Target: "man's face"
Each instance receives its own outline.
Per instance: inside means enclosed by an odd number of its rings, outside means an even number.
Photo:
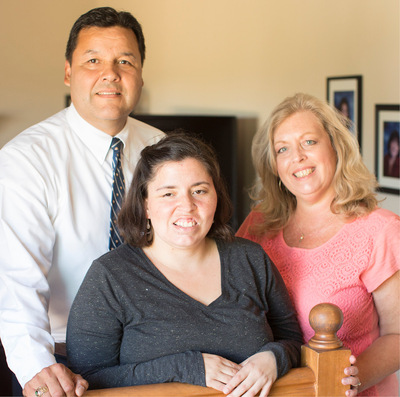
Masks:
[[[66,60],[64,83],[70,87],[72,101],[79,114],[88,122],[97,128],[111,135],[116,135],[125,125],[128,116],[132,111],[139,100],[143,84],[141,58],[136,37],[132,30],[116,26],[107,28],[95,27],[86,28],[80,31],[75,49],[72,56],[71,64]]]

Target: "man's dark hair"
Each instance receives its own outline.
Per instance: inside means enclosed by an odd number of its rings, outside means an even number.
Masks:
[[[100,8],[95,8],[80,16],[74,24],[70,32],[65,54],[66,59],[71,65],[72,59],[72,55],[76,47],[79,33],[83,29],[93,27],[111,27],[118,26],[132,30],[136,37],[138,44],[142,64],[142,66],[145,58],[145,44],[144,37],[141,25],[139,23],[133,15],[128,12],[123,11],[119,12],[110,7],[98,7]]]
[[[153,232],[147,230],[146,200],[148,195],[148,185],[153,179],[162,165],[167,162],[179,162],[188,158],[198,160],[205,168],[211,177],[217,194],[217,206],[214,216],[214,221],[207,235],[211,238],[217,238],[227,241],[233,240],[233,232],[228,223],[232,214],[232,205],[225,182],[221,173],[216,154],[212,147],[196,136],[182,131],[174,131],[167,135],[157,143],[146,147],[142,150],[140,160],[136,166],[130,189],[119,214],[118,221],[119,229],[124,238],[125,242],[137,247],[151,246],[153,239]]]

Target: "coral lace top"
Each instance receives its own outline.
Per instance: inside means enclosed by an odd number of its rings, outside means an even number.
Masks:
[[[329,302],[341,307],[344,317],[343,325],[337,334],[346,347],[350,348],[356,357],[379,337],[378,315],[373,300],[372,292],[400,269],[400,217],[387,210],[377,209],[367,216],[359,218],[343,226],[335,236],[319,247],[312,249],[290,247],[285,243],[282,230],[273,238],[269,239],[264,236],[255,236],[251,231],[251,226],[261,222],[263,216],[260,212],[252,211],[238,230],[237,235],[258,242],[264,249],[278,268],[285,282],[297,312],[305,343],[315,334],[308,322],[309,312],[315,304]],[[359,394],[366,396],[399,396],[399,387],[396,375],[392,374],[376,385]]]

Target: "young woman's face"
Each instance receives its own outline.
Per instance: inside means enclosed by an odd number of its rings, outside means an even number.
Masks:
[[[212,225],[217,205],[217,195],[212,178],[202,163],[191,157],[178,162],[170,161],[162,164],[158,169],[154,178],[148,185],[148,197],[146,201],[147,216],[151,221],[154,233],[153,245],[166,245],[177,248],[190,249],[195,247],[203,242]]]

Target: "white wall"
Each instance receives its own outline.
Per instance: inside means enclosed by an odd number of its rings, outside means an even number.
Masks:
[[[370,170],[374,171],[375,146],[374,107],[376,103],[400,103],[399,20],[399,0],[279,0],[133,0],[93,1],[72,0],[67,2],[56,2],[52,0],[37,0],[33,2],[2,0],[0,16],[0,46],[3,77],[0,92],[0,146],[24,128],[62,108],[67,90],[63,85],[64,50],[69,30],[77,16],[95,6],[109,5],[132,12],[143,25],[148,50],[144,70],[145,88],[138,111],[156,113],[232,114],[239,117],[239,137],[240,149],[238,156],[242,171],[239,177],[244,202],[243,215],[248,212],[249,204],[245,190],[252,182],[253,174],[249,150],[251,139],[256,129],[275,105],[285,97],[299,91],[307,92],[322,98],[326,97],[326,76],[363,74],[363,157]],[[387,198],[381,205],[400,214],[399,197],[392,195],[379,195]]]
[[[77,0],[75,6],[71,6],[70,2],[61,2],[49,0],[24,1],[18,0],[1,0],[0,9],[0,42],[1,64],[0,68],[2,77],[0,87],[0,146],[4,145],[7,141],[23,129],[37,122],[63,108],[64,104],[64,93],[68,92],[63,83],[64,65],[64,51],[70,28],[75,19],[89,7],[95,6],[95,2],[86,1],[81,7]]]

